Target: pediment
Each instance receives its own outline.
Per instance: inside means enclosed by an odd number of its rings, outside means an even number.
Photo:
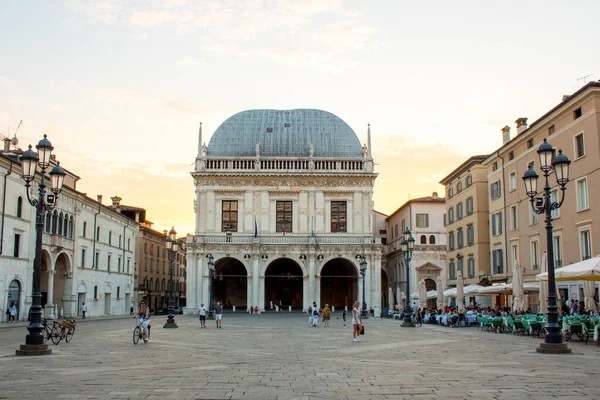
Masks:
[[[439,275],[442,270],[442,268],[430,262],[428,262],[420,266],[416,267],[416,271],[422,274],[428,274]]]

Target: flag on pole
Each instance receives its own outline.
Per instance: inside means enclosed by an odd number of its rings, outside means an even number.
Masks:
[[[258,230],[257,221],[255,217],[255,223],[254,238],[257,238],[258,234]]]

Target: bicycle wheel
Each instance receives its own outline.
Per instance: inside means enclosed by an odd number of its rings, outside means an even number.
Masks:
[[[73,338],[75,330],[75,327],[72,327],[67,330],[65,337],[65,340],[68,344],[72,338]]]
[[[137,326],[134,328],[133,335],[133,341],[134,345],[137,345],[139,341],[141,336],[141,331],[139,326]]]
[[[44,342],[47,342],[51,337],[51,329],[47,326],[45,326],[44,329],[43,334]]]
[[[52,328],[51,335],[51,339],[54,344],[57,345],[59,344],[63,337],[63,333],[61,328],[57,326],[55,326]]]

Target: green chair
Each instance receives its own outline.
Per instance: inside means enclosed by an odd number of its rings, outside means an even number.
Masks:
[[[492,318],[492,328],[493,328],[495,333],[501,333],[503,328],[502,323],[502,318],[498,317],[494,317],[496,318]]]
[[[481,317],[481,329],[483,332],[484,328],[488,331],[491,329],[492,325],[492,319],[487,317]]]
[[[526,319],[523,319],[522,321],[523,327],[525,331],[528,335],[529,337],[531,330],[530,321]]]
[[[513,332],[515,335],[519,334],[524,335],[526,331],[524,327],[523,322],[521,319],[515,319],[514,323]]]
[[[512,318],[513,317],[508,316],[505,318],[507,330],[506,328],[505,331],[505,333],[514,333],[515,325],[514,327],[514,322]]]
[[[531,336],[534,337],[541,337],[541,335],[544,329],[542,323],[539,321],[531,321],[530,324]]]
[[[568,341],[572,338],[573,334],[578,336],[580,340],[583,340],[584,335],[583,330],[583,324],[579,322],[571,321],[567,334],[566,341]]]
[[[582,336],[581,340],[583,340],[585,337],[585,342],[586,346],[591,335],[593,338],[593,335],[592,330],[588,328],[586,324],[582,324]]]

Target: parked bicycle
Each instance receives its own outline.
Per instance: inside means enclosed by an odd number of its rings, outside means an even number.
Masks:
[[[140,340],[144,340],[144,343],[148,343],[150,337],[151,325],[148,325],[148,334],[146,338],[144,338],[144,330],[142,324],[143,323],[138,322],[138,323],[134,329],[133,334],[133,341],[134,345],[137,345]]]
[[[59,323],[58,322],[51,319],[45,318],[42,319],[43,333],[44,341],[46,342],[50,340],[55,341],[51,338],[55,338],[60,336],[60,331],[58,327]]]
[[[62,339],[66,339],[65,340],[68,344],[72,338],[73,338],[76,326],[76,321],[73,319],[66,319],[60,322],[54,321],[54,325],[51,334],[51,339],[54,344],[58,345]]]

